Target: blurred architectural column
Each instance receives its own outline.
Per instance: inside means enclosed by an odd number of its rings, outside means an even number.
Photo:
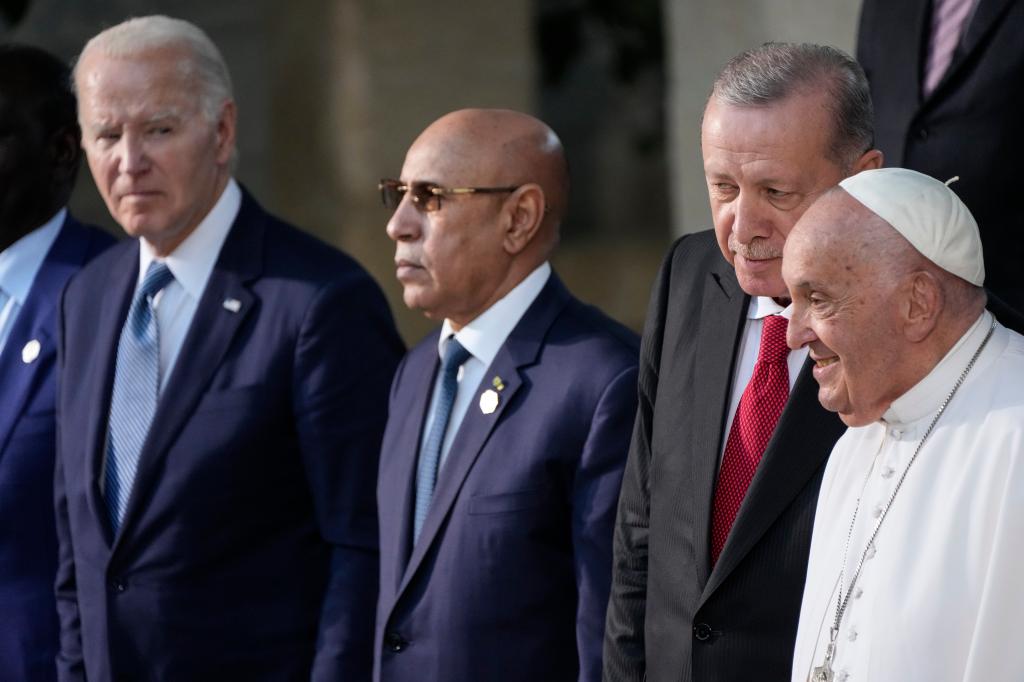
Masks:
[[[285,47],[272,75],[272,179],[281,213],[350,252],[371,270],[388,294],[405,339],[415,341],[434,324],[405,310],[393,272],[393,245],[384,233],[388,214],[381,206],[376,187],[379,177],[398,177],[406,149],[425,126],[446,112],[468,106],[504,107],[531,111],[536,88],[530,0],[466,2],[443,0],[423,3],[394,0],[297,0],[279,5],[274,38]]]
[[[832,45],[848,52],[853,51],[860,3],[841,0],[733,0],[727,2],[685,2],[681,0],[663,0],[666,21],[668,114],[667,133],[671,187],[673,232],[678,235],[711,227],[699,142],[700,119],[715,75],[729,58],[741,51],[768,41],[811,42]]]

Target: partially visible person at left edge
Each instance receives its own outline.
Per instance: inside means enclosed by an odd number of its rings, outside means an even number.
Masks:
[[[79,224],[66,209],[80,161],[79,131],[68,68],[54,56],[33,46],[0,44],[0,680],[43,682],[56,679],[58,627],[53,591],[57,560],[52,491],[55,432],[56,305],[62,289],[69,277],[114,240],[101,230]]]
[[[228,71],[216,47],[200,29],[184,21],[158,16],[129,20],[99,34],[86,45],[75,70],[84,148],[94,179],[112,215],[132,238],[109,251],[74,278],[63,296],[56,489],[60,559],[56,591],[62,628],[58,668],[62,680],[283,681],[364,681],[370,676],[378,543],[374,491],[388,386],[402,349],[380,288],[352,259],[265,212],[232,178],[236,115]]]

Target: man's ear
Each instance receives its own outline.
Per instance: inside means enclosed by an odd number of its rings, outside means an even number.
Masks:
[[[230,161],[234,150],[235,144],[237,109],[233,100],[227,100],[223,105],[216,126],[216,158],[218,163],[226,164]]]
[[[532,240],[542,224],[545,214],[546,203],[543,189],[537,183],[527,183],[516,189],[506,200],[503,208],[508,219],[504,235],[504,248],[511,255],[515,255],[523,251]]]
[[[884,153],[877,149],[871,149],[863,154],[855,163],[851,174],[855,174],[865,170],[871,170],[881,168],[884,162]]]
[[[937,325],[939,317],[945,303],[945,298],[940,281],[931,273],[923,270],[914,272],[909,275],[906,288],[907,296],[905,310],[904,328],[908,340],[915,343],[922,341],[928,337]]]
[[[74,128],[66,127],[52,133],[47,143],[47,151],[50,160],[52,177],[57,184],[70,183],[77,172],[81,150],[80,136],[76,125]]]

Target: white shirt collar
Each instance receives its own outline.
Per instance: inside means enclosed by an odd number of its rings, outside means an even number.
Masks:
[[[23,306],[28,296],[35,278],[47,254],[55,241],[67,215],[67,208],[62,208],[48,221],[23,237],[0,253],[0,288],[16,301],[19,306]]]
[[[210,276],[224,242],[239,212],[242,198],[241,191],[235,180],[231,178],[214,206],[193,231],[170,255],[163,259],[176,280],[193,299],[199,299]],[[140,239],[140,263],[138,283],[142,281],[151,262],[158,259],[152,247],[145,239]]]
[[[770,315],[784,314],[790,308],[781,306],[772,297],[759,296],[752,297],[747,312],[747,318],[751,320],[762,319]]]
[[[507,294],[457,332],[453,332],[450,322],[446,319],[443,323],[438,342],[438,352],[441,358],[448,338],[454,335],[461,345],[486,366],[490,365],[509,335],[543,288],[551,273],[551,267],[548,262],[544,262]]]
[[[882,417],[882,421],[891,425],[912,423],[927,416],[933,415],[952,388],[957,378],[967,365],[987,333],[992,321],[992,314],[985,310],[978,319],[928,374],[908,391],[892,402]]]

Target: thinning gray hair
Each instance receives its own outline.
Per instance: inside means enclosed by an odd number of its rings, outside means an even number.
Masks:
[[[873,110],[868,83],[863,69],[852,57],[837,48],[815,44],[770,42],[740,54],[730,60],[720,72],[714,83],[711,96],[724,103],[736,106],[751,107],[768,106],[792,95],[816,92],[824,88],[828,94],[827,103],[835,123],[829,150],[829,158],[848,171],[861,155],[872,148],[874,143]]]
[[[78,68],[86,54],[92,51],[114,58],[128,58],[155,51],[178,48],[183,55],[178,59],[177,66],[184,78],[195,85],[201,113],[211,123],[218,121],[225,103],[233,99],[233,89],[229,71],[221,53],[205,32],[190,22],[161,15],[153,15],[129,19],[96,35],[86,44],[75,66],[73,82],[77,83]]]

